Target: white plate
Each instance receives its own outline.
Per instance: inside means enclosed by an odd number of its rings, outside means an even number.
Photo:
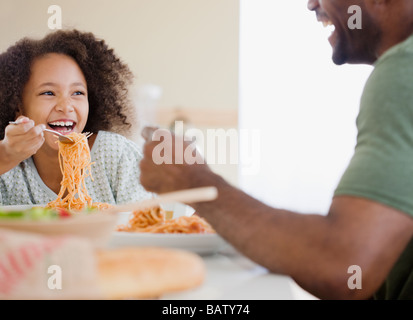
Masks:
[[[180,216],[190,216],[196,211],[191,207],[182,203],[176,202],[173,203],[166,203],[159,205],[166,211],[172,211],[173,213],[173,218],[176,218]]]
[[[102,212],[92,212],[94,213],[75,215],[70,217],[53,220],[39,220],[35,221],[15,218],[11,219],[0,219],[0,228],[6,228],[21,232],[28,232],[41,234],[49,236],[68,235],[78,236],[89,239],[96,247],[104,247],[110,238],[117,225],[117,216],[113,214]],[[0,206],[1,210],[8,211],[17,211],[29,209],[35,206],[45,206],[43,205],[15,205],[13,206]]]
[[[147,233],[121,232],[115,231],[110,240],[108,246],[111,247],[136,246],[156,246],[182,249],[203,255],[212,254],[223,248],[226,244],[225,240],[216,234],[161,234]],[[190,216],[194,213],[194,209],[192,207],[179,203],[172,203],[170,204],[162,204],[163,209],[169,211],[173,211],[173,219],[182,216]],[[131,214],[130,212],[118,213],[118,225],[125,224],[129,221]]]
[[[163,234],[143,233],[121,232],[114,232],[109,242],[108,246],[113,248],[117,247],[132,246],[154,246],[174,248],[186,250],[203,255],[215,253],[224,247],[226,243],[219,235],[215,234]]]
[[[16,205],[0,206],[0,209],[4,211],[22,211],[27,210],[35,206],[42,207],[46,206],[42,204],[38,204],[40,205]]]

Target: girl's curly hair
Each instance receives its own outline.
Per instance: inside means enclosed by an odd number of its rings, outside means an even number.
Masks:
[[[122,133],[127,133],[132,125],[127,120],[134,115],[134,110],[128,96],[128,87],[132,83],[133,75],[128,66],[121,61],[103,40],[98,39],[91,33],[86,33],[75,30],[59,30],[48,35],[40,40],[25,38],[19,41],[5,52],[0,55],[0,139],[4,139],[4,132],[8,122],[14,120],[22,106],[22,95],[24,87],[29,80],[31,66],[34,59],[49,53],[57,53],[64,54],[73,58],[82,70],[86,80],[88,89],[89,115],[84,132],[96,132],[100,130],[112,131]]]

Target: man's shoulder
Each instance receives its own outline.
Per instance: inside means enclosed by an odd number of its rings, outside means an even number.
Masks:
[[[411,73],[413,72],[413,35],[404,41],[394,46],[385,52],[377,61],[374,66],[375,67],[373,71],[372,75],[386,73],[389,77],[394,76],[398,78],[406,76],[411,77]]]
[[[393,111],[397,108],[405,109],[407,106],[410,111],[413,105],[413,37],[410,37],[408,40],[392,48],[381,57],[377,62],[365,86],[361,102],[362,108],[366,105],[371,105],[376,110],[381,107],[393,109]]]
[[[405,40],[397,44],[386,51],[377,61],[375,65],[378,66],[386,62],[390,59],[395,59],[412,58],[413,54],[413,34]]]

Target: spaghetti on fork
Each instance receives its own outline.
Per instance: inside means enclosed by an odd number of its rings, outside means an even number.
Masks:
[[[54,200],[48,203],[46,207],[53,208],[62,208],[70,210],[82,210],[88,208],[93,208],[104,209],[110,207],[110,205],[105,203],[93,202],[87,191],[85,180],[88,176],[93,180],[91,172],[91,165],[92,165],[89,145],[87,140],[90,135],[73,132],[67,136],[72,139],[74,143],[69,144],[58,141],[59,149],[58,155],[59,159],[59,163],[63,178],[61,182],[61,187],[57,199]]]

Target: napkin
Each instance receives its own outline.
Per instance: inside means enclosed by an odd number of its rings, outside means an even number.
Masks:
[[[92,243],[86,239],[73,236],[47,236],[39,234],[29,233],[0,228],[0,299],[92,299],[101,298],[101,293],[98,286],[94,249]]]

